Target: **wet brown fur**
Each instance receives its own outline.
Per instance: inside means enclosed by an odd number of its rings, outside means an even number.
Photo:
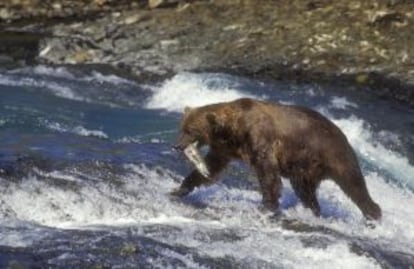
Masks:
[[[179,195],[186,195],[195,188],[203,184],[210,184],[216,180],[219,174],[232,159],[240,159],[246,162],[256,171],[263,196],[263,203],[265,207],[274,210],[278,208],[281,186],[280,176],[289,178],[293,189],[304,205],[312,210],[315,215],[320,215],[320,210],[316,195],[316,190],[322,180],[328,178],[332,178],[360,209],[367,219],[381,219],[381,209],[371,198],[369,194],[355,154],[343,133],[330,121],[318,113],[305,107],[284,105],[244,98],[231,102],[215,104],[187,110],[182,119],[180,129],[180,135],[177,146],[182,149],[197,140],[202,145],[209,145],[210,150],[206,157],[206,162],[211,174],[211,179],[206,179],[196,169],[187,177],[178,190],[173,193]]]

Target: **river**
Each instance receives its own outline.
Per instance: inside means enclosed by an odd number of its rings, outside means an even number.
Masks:
[[[94,70],[39,65],[0,72],[0,268],[16,265],[32,268],[414,268],[414,112],[412,108],[359,91],[338,87],[280,82],[265,82],[217,73],[180,73],[168,79],[152,83],[141,83]],[[291,104],[305,105],[319,111],[337,124],[344,132],[357,153],[370,193],[383,210],[382,221],[368,226],[357,207],[329,180],[323,182],[318,191],[322,217],[317,218],[299,202],[287,180],[283,180],[284,186],[281,200],[282,216],[277,218],[259,211],[261,199],[254,173],[241,163],[235,162],[226,170],[218,184],[198,189],[184,199],[172,199],[168,193],[179,184],[191,169],[191,165],[179,154],[171,149],[177,135],[179,121],[185,106],[196,106],[239,98],[245,96]]]

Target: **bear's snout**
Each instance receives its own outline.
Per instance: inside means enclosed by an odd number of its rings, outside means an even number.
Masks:
[[[173,150],[181,152],[185,150],[183,149],[187,148],[183,145],[178,143],[172,146]]]
[[[177,140],[176,144],[174,146],[173,144],[173,149],[179,151],[184,151],[188,146],[194,142],[194,138],[190,136],[185,134],[181,134]]]

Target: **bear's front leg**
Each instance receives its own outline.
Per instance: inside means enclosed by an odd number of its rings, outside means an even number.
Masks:
[[[264,161],[260,163],[256,163],[256,171],[260,186],[263,198],[262,202],[265,209],[274,212],[278,211],[279,207],[279,202],[281,186],[281,179],[279,174],[277,165],[272,164],[268,161]]]
[[[185,178],[180,187],[174,190],[169,194],[181,197],[187,195],[197,187],[207,184],[211,184],[217,181],[218,177],[220,173],[226,166],[230,160],[229,158],[218,153],[212,150],[206,155],[205,160],[206,164],[210,173],[210,178],[204,177],[198,170],[194,170]]]

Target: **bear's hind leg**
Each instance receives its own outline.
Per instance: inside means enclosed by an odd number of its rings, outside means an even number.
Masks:
[[[217,181],[218,177],[220,173],[226,166],[230,160],[228,157],[218,154],[214,151],[210,151],[205,157],[205,161],[211,176],[212,177],[208,178],[204,177],[198,170],[194,170],[185,178],[180,187],[174,190],[169,194],[181,197],[187,195],[197,187],[207,184],[211,184]]]
[[[315,184],[312,180],[306,180],[294,178],[290,180],[293,189],[294,189],[295,193],[301,201],[305,207],[311,209],[314,215],[318,217],[320,216],[320,206],[317,199],[316,194],[316,190],[319,184]]]
[[[381,209],[378,204],[374,202],[370,196],[364,179],[361,173],[357,173],[345,172],[343,175],[336,178],[335,181],[340,187],[343,191],[359,208],[362,212],[365,217],[369,220],[379,220],[382,214]]]

